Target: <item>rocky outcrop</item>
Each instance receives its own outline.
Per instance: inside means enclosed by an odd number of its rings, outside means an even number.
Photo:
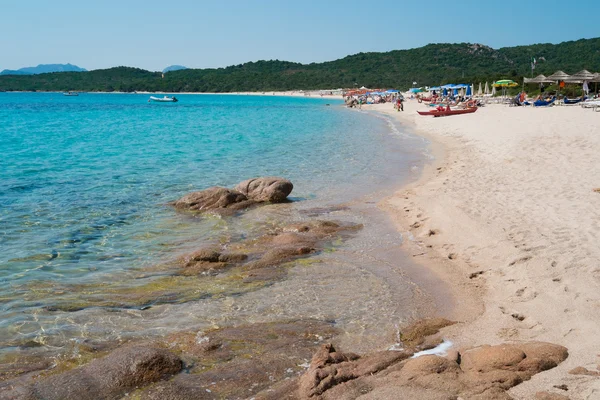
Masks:
[[[293,189],[293,184],[287,179],[276,177],[263,177],[246,180],[240,183],[232,190],[224,187],[213,187],[203,190],[190,193],[171,203],[176,209],[198,212],[203,212],[210,211],[224,213],[243,209],[256,204],[265,202],[278,203],[284,202]]]
[[[315,220],[301,223],[293,223],[273,231],[256,239],[248,239],[241,242],[228,244],[228,251],[223,251],[218,248],[212,247],[197,250],[180,258],[181,269],[179,274],[187,276],[221,271],[229,267],[241,267],[243,272],[249,273],[245,281],[269,279],[273,278],[278,274],[277,267],[286,262],[309,255],[323,248],[325,243],[335,237],[351,234],[362,226],[358,225],[341,225],[331,221],[323,221]]]
[[[358,355],[351,353],[344,353],[336,351],[334,347],[330,344],[326,344],[321,347],[313,357],[309,369],[299,380],[298,399],[305,399],[314,398],[321,395],[335,386],[348,381],[354,380],[362,376],[368,376],[376,373],[386,368],[391,365],[409,357],[410,353],[403,352],[389,351],[380,352],[361,359]]]
[[[259,202],[268,202],[277,203],[285,201],[294,188],[292,182],[286,179],[278,177],[261,177],[249,179],[238,184],[234,189],[235,190],[245,195],[251,200]]]
[[[119,349],[100,359],[95,360],[84,366],[59,374],[36,380],[26,385],[15,385],[12,391],[0,393],[0,398],[12,399],[35,400],[41,399],[50,400],[76,399],[81,400],[112,399],[120,398],[127,392],[168,377],[181,371],[183,364],[179,358],[166,350],[141,346],[132,346]]]
[[[439,400],[511,400],[508,390],[538,373],[556,366],[568,356],[567,348],[549,343],[535,342],[478,347],[455,351],[447,356],[428,355],[412,358],[413,350],[376,352],[364,356],[340,351],[330,343],[339,332],[330,321],[303,320],[254,324],[199,331],[173,333],[155,345],[123,347],[82,367],[47,377],[40,375],[34,379],[23,377],[0,384],[0,399],[36,400],[41,399],[116,399],[131,397],[147,400],[169,400],[231,398],[319,400],[383,399],[406,400],[418,399]],[[419,343],[414,350],[430,344],[421,335],[438,334],[438,328],[452,322],[439,319],[427,319],[402,330],[406,336]],[[567,398],[559,393],[538,392],[535,399],[559,400]],[[218,260],[220,256],[208,252],[197,256],[207,260]],[[187,373],[179,373],[183,362],[172,353],[179,354],[186,361]],[[313,355],[307,370],[303,363]],[[567,391],[566,384],[554,387]]]
[[[282,393],[273,398],[279,400],[287,398],[286,393],[296,393],[295,378],[305,369],[302,365],[319,347],[319,342],[330,340],[338,331],[330,323],[312,320],[270,323],[261,323],[216,329],[200,333],[194,332],[174,334],[169,337],[167,343],[173,351],[180,352],[191,362],[190,373],[180,374],[168,381],[160,382],[151,386],[139,397],[143,400],[161,400],[216,399],[220,398],[235,399],[245,399],[253,397],[255,393],[265,390],[271,394]],[[272,389],[274,382],[292,383],[283,392],[279,392]]]
[[[223,209],[239,209],[252,204],[244,194],[221,187],[212,187],[205,190],[189,193],[173,203],[176,208],[191,211],[205,211]]]
[[[531,342],[519,344],[506,344],[495,346],[484,346],[461,351],[459,355],[447,358],[435,355],[428,355],[407,359],[412,353],[388,351],[362,358],[355,355],[336,352],[332,345],[324,345],[315,355],[307,372],[300,378],[295,399],[350,399],[369,392],[371,398],[388,398],[386,393],[410,393],[408,397],[393,397],[404,398],[452,399],[459,397],[472,399],[505,400],[511,399],[506,391],[538,373],[554,367],[568,357],[567,348],[549,343]]]

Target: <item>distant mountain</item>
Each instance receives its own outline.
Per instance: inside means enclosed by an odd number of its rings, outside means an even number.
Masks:
[[[183,70],[188,69],[187,67],[180,65],[173,65],[166,67],[162,72],[164,73],[172,71]]]
[[[16,70],[8,70],[6,69],[0,72],[0,75],[32,75],[45,73],[60,72],[86,72],[87,70],[72,64],[68,63],[66,64],[40,64],[35,67],[27,67]]]

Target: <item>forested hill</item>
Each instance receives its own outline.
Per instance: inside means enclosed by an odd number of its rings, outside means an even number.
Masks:
[[[550,74],[559,69],[571,74],[583,69],[600,72],[600,37],[553,44],[540,44],[503,48],[496,50],[480,44],[432,44],[419,48],[378,53],[360,53],[330,62],[305,64],[281,61],[258,61],[217,69],[188,69],[162,73],[127,67],[121,67],[85,72],[64,72],[25,76],[8,75],[0,77],[0,91],[113,91],[204,92],[269,91],[280,90],[348,88],[353,86],[409,88],[416,81],[419,86],[455,82],[474,82],[507,78],[519,81],[525,76],[531,76],[531,60],[534,56],[538,62],[534,74]]]

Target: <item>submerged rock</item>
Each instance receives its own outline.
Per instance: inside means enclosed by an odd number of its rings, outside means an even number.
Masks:
[[[12,385],[12,391],[1,393],[0,398],[32,400],[42,399],[49,400],[76,399],[80,400],[113,399],[120,398],[130,391],[168,377],[181,371],[183,364],[179,358],[167,350],[141,346],[130,346],[121,348],[100,359],[95,360],[84,366],[59,374],[39,379],[24,385]]]
[[[331,339],[338,331],[330,323],[316,320],[300,320],[295,321],[268,323],[260,323],[215,329],[204,332],[193,332],[174,334],[169,337],[167,343],[174,351],[181,352],[191,365],[189,373],[179,375],[168,381],[160,382],[148,388],[139,398],[146,400],[179,400],[211,398],[246,399],[263,390],[270,391],[275,382],[290,382],[304,371],[303,364],[319,346],[319,342]],[[286,397],[275,397],[280,400]]]
[[[277,203],[285,201],[287,197],[293,190],[293,186],[292,182],[286,179],[278,177],[261,177],[246,180],[238,184],[237,186],[233,189],[242,193],[252,200],[259,202],[268,202]]]

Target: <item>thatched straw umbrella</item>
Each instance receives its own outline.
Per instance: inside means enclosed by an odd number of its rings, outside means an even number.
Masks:
[[[524,83],[536,83],[540,84],[545,83],[551,83],[555,81],[541,74],[533,78],[528,78],[524,77]]]
[[[524,77],[523,84],[524,87],[524,84],[539,84],[541,90],[542,84],[547,83],[552,83],[555,81],[553,80],[548,78],[542,74],[540,74],[534,78],[530,78]]]
[[[580,71],[568,78],[568,82],[582,83],[583,85],[583,90],[586,95],[589,91],[588,86],[588,82],[594,79],[596,75],[592,73],[584,69],[584,70]]]
[[[559,70],[553,74],[547,77],[547,78],[557,82],[562,81],[568,80],[570,77],[570,75],[569,75],[564,72]],[[558,95],[560,95],[560,86],[559,84]]]
[[[559,70],[553,74],[547,77],[547,78],[552,80],[555,81],[563,81],[568,79],[572,76],[564,72]]]

